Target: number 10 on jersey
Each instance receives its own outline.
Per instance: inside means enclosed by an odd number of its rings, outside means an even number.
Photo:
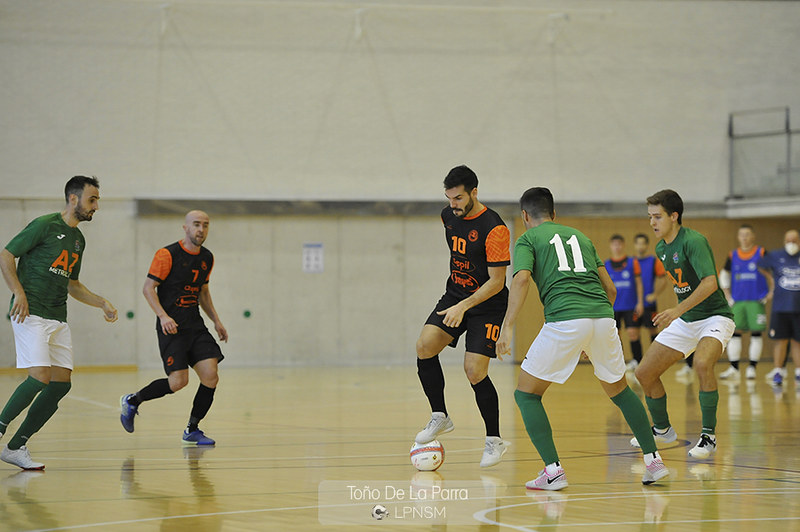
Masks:
[[[577,236],[573,234],[565,243],[571,247],[573,266],[570,267],[564,244],[560,235],[555,234],[549,243],[554,245],[558,261],[558,271],[572,271],[576,273],[582,273],[587,271],[583,259]]]

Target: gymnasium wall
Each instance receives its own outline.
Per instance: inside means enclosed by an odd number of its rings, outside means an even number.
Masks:
[[[638,2],[595,0],[493,3],[476,0],[397,0],[391,3],[284,1],[0,0],[0,242],[6,242],[33,217],[61,209],[60,192],[68,176],[92,174],[101,177],[101,209],[93,222],[81,225],[88,245],[82,281],[114,302],[122,314],[118,323],[107,326],[97,310],[69,303],[78,365],[158,365],[153,318],[140,290],[154,250],[181,237],[180,216],[137,214],[137,199],[441,201],[441,178],[453,166],[465,161],[481,176],[481,198],[488,203],[513,202],[532,183],[550,186],[559,202],[637,203],[658,188],[673,187],[691,201],[721,205],[728,191],[727,118],[729,111],[779,105],[800,109],[800,70],[793,68],[800,43],[800,6],[792,2]],[[210,290],[232,338],[224,349],[231,365],[398,363],[412,357],[418,330],[444,286],[448,256],[437,216],[352,215],[213,216],[208,246],[218,257]],[[325,271],[318,274],[302,273],[302,244],[324,243]],[[14,364],[10,326],[0,327],[0,368]],[[718,221],[728,242],[716,252],[733,247],[736,222]],[[618,221],[591,219],[582,223],[610,229]],[[613,231],[625,232],[632,219],[621,218]],[[601,249],[608,234],[589,232]]]
[[[218,216],[212,216],[207,246],[216,256],[210,287],[215,305],[231,337],[223,349],[229,366],[320,365],[408,365],[415,355],[415,342],[424,321],[443,291],[448,272],[448,252],[438,216]],[[93,221],[80,224],[88,243],[80,278],[88,288],[110,299],[121,315],[117,324],[105,324],[100,311],[69,299],[69,315],[77,366],[107,365],[157,367],[160,362],[155,335],[155,317],[140,292],[155,249],[182,238],[182,215],[137,216],[132,202],[104,199]],[[645,218],[564,218],[558,220],[581,229],[594,241],[602,258],[608,258],[607,237],[617,231],[630,243],[637,232],[650,233]],[[33,217],[62,208],[62,200],[0,200],[0,241],[6,242]],[[727,253],[737,245],[735,235],[741,220],[695,219],[687,211],[684,224],[708,235],[720,268]],[[541,308],[534,287],[518,324],[515,357],[520,360],[542,323]],[[756,228],[759,243],[771,249],[781,246],[785,229],[798,226],[798,218],[747,219]],[[324,251],[323,273],[303,273],[303,243],[322,243]],[[0,326],[0,368],[15,366],[14,344],[10,323]],[[463,339],[457,350],[445,349],[444,362],[461,364]],[[515,236],[523,229],[512,211],[503,216]],[[673,297],[665,290],[658,303],[663,309]],[[0,296],[5,315],[9,293],[3,286]]]
[[[495,183],[484,199],[515,201],[524,180],[547,181],[561,201],[637,201],[662,184],[693,192],[694,201],[721,201],[728,193],[727,117],[730,111],[780,105],[800,109],[800,70],[794,67],[800,43],[800,6],[796,2],[698,1],[675,2],[586,0],[493,2],[473,0],[367,2],[134,0],[0,0],[0,166],[4,198],[49,198],[65,176],[83,173],[105,177],[104,197],[119,199],[151,197],[298,199],[438,199],[441,191],[431,184],[456,163],[467,162]]]

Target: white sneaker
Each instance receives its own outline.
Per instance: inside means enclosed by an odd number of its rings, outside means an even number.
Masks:
[[[454,430],[454,426],[450,418],[442,412],[433,412],[431,419],[423,430],[418,433],[415,438],[416,442],[421,444],[429,442],[435,439],[439,435]]]
[[[0,460],[10,464],[15,465],[25,470],[40,470],[45,468],[44,464],[33,461],[26,446],[23,446],[16,450],[10,450],[7,445],[6,445],[0,454]]]
[[[666,430],[662,431],[660,429],[656,429],[653,425],[652,429],[654,438],[656,444],[663,443],[671,443],[677,440],[677,435],[674,429],[670,425]],[[640,448],[641,447],[636,437],[634,437],[629,441],[632,447]]]
[[[631,372],[635,371],[639,364],[638,360],[633,359],[627,363],[626,366],[626,370]]]
[[[738,369],[733,367],[734,366],[729,366],[728,369],[721,373],[718,377],[722,380],[734,380],[740,378],[740,373]]]
[[[684,379],[689,378],[692,376],[693,372],[692,368],[690,367],[684,363],[680,369],[676,372],[676,377],[680,379]]]
[[[558,462],[557,465],[557,471],[552,475],[548,474],[546,468],[539,472],[539,476],[535,479],[531,480],[526,483],[526,488],[530,490],[541,490],[556,491],[567,487],[568,485],[567,479],[564,470]]]
[[[766,380],[771,383],[772,383],[774,378],[777,373],[781,373],[784,378],[786,375],[786,370],[783,368],[774,368],[768,372],[765,376],[765,380]]]
[[[669,475],[669,471],[659,456],[653,460],[649,466],[646,466],[644,474],[642,478],[642,483],[645,485],[649,485]]]
[[[705,459],[715,452],[716,448],[716,439],[714,435],[702,434],[696,446],[688,452],[689,456],[696,459]]]
[[[746,379],[750,380],[754,380],[757,376],[756,369],[755,367],[749,365],[746,369],[745,373],[746,377]]]
[[[485,449],[480,463],[480,467],[490,467],[495,465],[500,462],[502,456],[506,453],[508,446],[507,442],[503,441],[500,437],[486,437]]]

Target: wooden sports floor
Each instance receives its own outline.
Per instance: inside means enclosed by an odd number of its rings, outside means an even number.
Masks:
[[[671,418],[680,440],[661,452],[671,472],[668,480],[649,487],[641,486],[642,463],[638,452],[629,447],[630,434],[622,418],[583,363],[565,385],[551,387],[544,399],[570,486],[561,492],[527,493],[523,485],[543,467],[522,425],[513,397],[518,366],[494,362],[491,373],[501,399],[501,431],[512,444],[500,465],[485,470],[478,467],[484,443],[482,423],[470,388],[459,365],[446,366],[448,408],[457,429],[441,437],[447,455],[443,466],[435,473],[417,473],[407,457],[414,436],[430,418],[412,359],[406,367],[361,367],[249,369],[222,369],[216,401],[202,428],[218,442],[214,449],[183,448],[180,439],[197,381],[178,394],[142,405],[134,434],[125,434],[118,421],[118,399],[160,375],[155,372],[75,372],[73,388],[52,420],[29,444],[33,458],[46,463],[46,472],[24,472],[0,462],[0,530],[196,531],[329,530],[390,529],[394,530],[747,531],[800,531],[800,387],[791,382],[776,391],[762,377],[771,364],[762,363],[756,382],[720,387],[718,454],[700,463],[686,457],[700,430],[697,381],[679,382],[674,367],[665,377]],[[3,403],[22,377],[17,373],[0,375],[0,393]],[[378,521],[371,515],[378,504],[387,509],[388,516]],[[456,362],[460,357],[454,352],[442,356]]]

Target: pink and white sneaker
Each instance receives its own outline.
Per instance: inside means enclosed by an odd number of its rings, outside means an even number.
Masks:
[[[542,490],[557,491],[567,487],[568,484],[565,472],[559,462],[556,462],[551,469],[554,470],[553,474],[548,473],[547,468],[540,471],[538,477],[526,483],[526,488],[530,490]]]
[[[651,461],[650,465],[646,466],[642,481],[643,485],[650,485],[669,475],[669,471],[660,457],[657,457]]]

